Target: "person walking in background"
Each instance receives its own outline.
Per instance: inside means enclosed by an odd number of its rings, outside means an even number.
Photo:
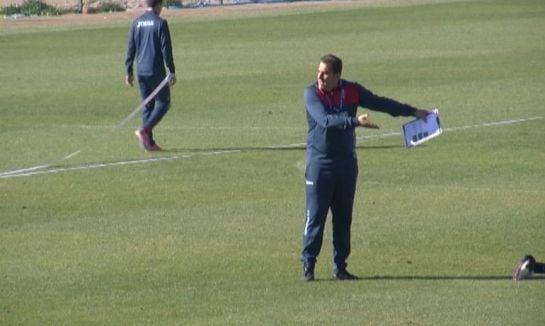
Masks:
[[[333,272],[333,278],[340,280],[354,280],[359,278],[348,272],[346,262],[351,250],[351,232],[352,214],[358,170],[355,146],[355,127],[378,128],[378,126],[370,122],[366,114],[356,115],[358,106],[388,113],[393,116],[415,116],[421,118],[430,113],[426,110],[421,110],[394,100],[376,95],[357,83],[341,79],[342,67],[342,60],[333,54],[328,54],[321,58],[318,68],[316,82],[307,87],[304,92],[304,101],[308,126],[307,139],[306,169],[305,173],[306,185],[306,217],[303,235],[301,258],[303,265],[303,280],[313,282],[316,261],[321,249],[326,218],[330,209],[332,214]]]
[[[141,147],[147,151],[158,151],[162,149],[156,144],[153,134],[153,130],[162,119],[169,109],[170,105],[170,87],[176,83],[175,68],[172,52],[172,47],[170,33],[167,21],[161,18],[162,0],[146,0],[147,9],[145,13],[133,21],[128,37],[128,42],[125,60],[125,83],[132,87],[134,83],[133,64],[136,58],[137,70],[137,77],[142,100],[146,99],[161,83],[167,77],[165,64],[170,73],[169,78],[169,85],[162,88],[153,99],[146,104],[142,113],[142,126],[134,132]]]

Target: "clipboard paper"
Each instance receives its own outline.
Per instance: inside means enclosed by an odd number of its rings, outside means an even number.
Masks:
[[[403,133],[404,143],[406,148],[410,148],[418,145],[440,135],[442,132],[441,126],[439,118],[439,113],[437,109],[433,109],[425,118],[419,118],[403,124]]]

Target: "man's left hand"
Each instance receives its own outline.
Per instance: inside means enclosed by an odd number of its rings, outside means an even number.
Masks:
[[[125,84],[128,86],[132,87],[134,83],[134,79],[133,75],[126,75],[125,78]]]
[[[362,114],[357,117],[358,123],[358,125],[365,128],[378,129],[379,129],[378,125],[377,125],[373,123],[368,120],[368,115],[366,114]]]
[[[425,118],[427,115],[431,113],[431,111],[421,109],[417,109],[415,112],[415,117],[420,118]]]
[[[172,74],[171,72],[169,82],[169,86],[173,86],[176,82],[176,76],[173,72]]]

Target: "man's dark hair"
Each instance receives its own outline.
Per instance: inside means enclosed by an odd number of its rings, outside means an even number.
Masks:
[[[343,64],[341,59],[338,57],[332,54],[327,54],[323,56],[322,56],[320,60],[320,62],[327,64],[332,70],[335,73],[342,73],[342,68]]]
[[[146,0],[146,5],[151,8],[153,8],[157,6],[158,5],[162,5],[163,0]]]

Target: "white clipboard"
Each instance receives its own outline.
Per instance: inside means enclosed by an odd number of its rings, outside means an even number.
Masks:
[[[440,135],[442,132],[439,116],[438,109],[433,109],[425,118],[421,118],[413,120],[403,125],[403,131],[404,143],[406,148],[411,148]]]

